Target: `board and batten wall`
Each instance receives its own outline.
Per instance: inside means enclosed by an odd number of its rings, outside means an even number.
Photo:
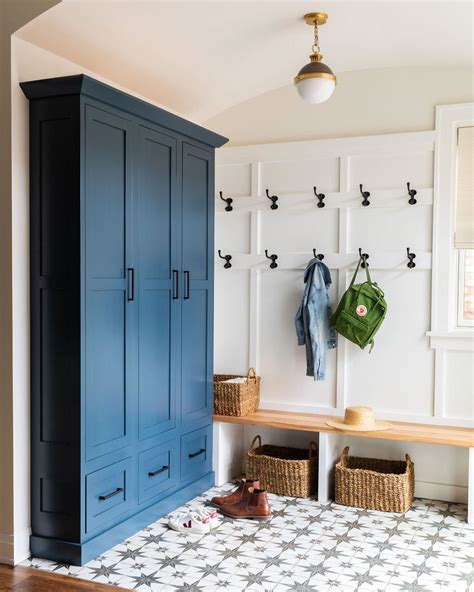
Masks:
[[[227,212],[217,193],[216,209],[215,371],[237,374],[254,365],[262,377],[261,408],[343,415],[346,405],[371,404],[379,418],[451,425],[469,425],[473,414],[471,353],[463,351],[448,351],[440,368],[428,335],[431,325],[434,157],[436,132],[406,133],[225,148],[217,152],[216,191],[233,199],[233,212]],[[389,314],[376,337],[374,351],[362,350],[339,336],[337,349],[328,352],[326,380],[316,382],[306,375],[305,348],[297,346],[294,317],[303,293],[303,271],[313,252],[323,253],[333,279],[329,295],[334,309],[348,286],[358,259],[358,248],[369,255],[370,272],[385,292]],[[467,451],[431,445],[346,438],[353,453],[401,459],[407,451],[415,461],[417,477],[417,495],[463,502],[467,497]],[[247,448],[256,430],[250,427],[238,430],[233,426],[233,458],[224,450],[228,462],[235,466],[235,457]],[[265,442],[309,442],[309,434],[264,430]],[[232,255],[232,268],[223,269],[224,261],[217,256],[217,250]],[[271,270],[264,250],[278,255],[278,268]],[[370,192],[370,205],[363,208],[359,185]],[[407,181],[417,192],[415,205],[408,204]],[[278,196],[278,209],[272,211],[265,191]],[[325,194],[325,208],[318,208],[314,189]],[[416,254],[414,269],[408,269],[407,247]]]

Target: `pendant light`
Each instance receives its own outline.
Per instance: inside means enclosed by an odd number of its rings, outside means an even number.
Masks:
[[[330,98],[334,91],[336,83],[336,77],[330,68],[322,62],[323,55],[320,52],[318,33],[318,26],[326,23],[328,17],[327,13],[315,12],[304,15],[305,23],[314,27],[314,40],[310,57],[310,62],[303,67],[294,79],[294,83],[299,94],[304,101],[308,103],[315,104],[322,103]]]

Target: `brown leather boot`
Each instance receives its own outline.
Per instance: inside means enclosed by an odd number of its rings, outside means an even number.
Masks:
[[[242,479],[237,489],[230,494],[226,496],[217,496],[212,498],[211,503],[213,505],[220,508],[223,505],[230,505],[239,502],[243,499],[247,499],[248,495],[248,491],[250,487],[254,487],[259,488],[260,486],[258,479],[254,481],[250,480]]]
[[[272,517],[272,513],[271,508],[268,502],[266,490],[252,487],[249,487],[248,492],[249,495],[238,502],[233,504],[226,504],[220,507],[222,513],[230,517],[238,519],[244,518],[251,519],[266,520]]]

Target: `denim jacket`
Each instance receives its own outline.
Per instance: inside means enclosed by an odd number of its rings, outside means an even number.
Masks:
[[[328,289],[331,284],[331,277],[328,267],[318,259],[314,258],[307,265],[304,275],[305,288],[302,302],[295,317],[295,321],[298,345],[306,345],[307,376],[312,376],[316,380],[325,380],[326,358],[327,349],[336,348],[336,333],[334,328],[330,326],[331,311],[329,302]]]

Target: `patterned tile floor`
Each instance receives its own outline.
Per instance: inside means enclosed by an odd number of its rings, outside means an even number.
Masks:
[[[269,495],[275,517],[268,522],[223,519],[219,528],[204,536],[182,535],[167,528],[166,518],[161,519],[82,567],[75,567],[33,558],[22,564],[29,566],[140,591],[186,592],[295,591],[413,591],[421,592],[443,590],[451,592],[474,590],[474,528],[465,523],[465,505],[418,499],[406,514],[394,514],[355,509],[333,504],[322,504],[314,500]],[[213,488],[186,505],[192,507],[204,503],[214,495],[233,488],[233,483],[221,488]]]

